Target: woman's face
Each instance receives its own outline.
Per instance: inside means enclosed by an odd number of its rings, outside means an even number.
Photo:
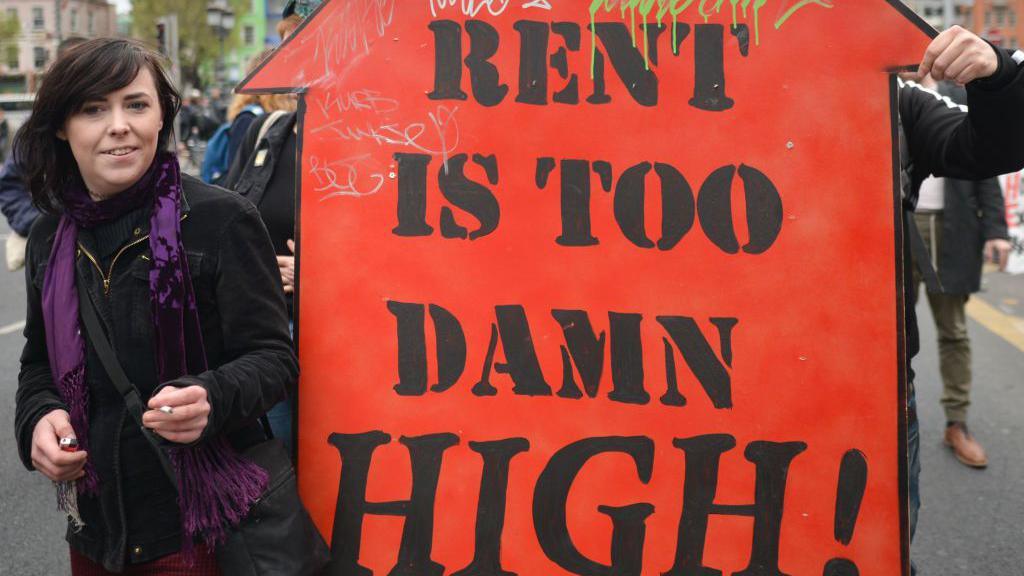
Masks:
[[[79,111],[68,117],[62,130],[58,131],[58,137],[68,142],[85,184],[94,200],[109,198],[123,191],[140,179],[150,166],[156,153],[159,134],[163,126],[162,113],[154,79],[150,70],[143,68],[129,85],[107,94],[104,98],[85,102]]]

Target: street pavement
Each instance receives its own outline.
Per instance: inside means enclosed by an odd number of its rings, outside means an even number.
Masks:
[[[941,392],[934,328],[927,306],[919,307],[923,350],[915,362],[921,423],[922,493],[923,506],[913,553],[921,576],[1024,576],[1024,366],[1024,277],[986,272],[984,291],[972,300],[969,326],[974,350],[975,382],[969,419],[971,430],[986,446],[991,464],[986,471],[971,470],[959,464],[941,443],[944,423],[939,398]],[[19,460],[13,436],[15,391],[23,338],[19,324],[24,318],[24,274],[0,271],[0,373],[7,376],[0,381],[0,531],[0,576],[49,576],[69,574],[64,520],[56,510],[52,484],[39,474],[26,472]],[[0,223],[0,251],[9,232],[5,224]]]

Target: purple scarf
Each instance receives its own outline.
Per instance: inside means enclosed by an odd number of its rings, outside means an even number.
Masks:
[[[180,236],[181,179],[176,156],[167,152],[158,154],[148,171],[132,187],[102,202],[94,202],[80,179],[66,190],[63,199],[65,208],[55,236],[43,285],[42,305],[50,366],[62,400],[69,406],[71,422],[82,449],[89,451],[89,392],[85,377],[85,342],[81,334],[75,266],[78,230],[110,222],[131,211],[153,203],[149,244],[153,259],[149,279],[155,335],[154,346],[160,383],[208,370],[194,292]],[[176,471],[185,549],[187,553],[197,535],[213,546],[224,540],[228,527],[238,524],[267,486],[267,471],[241,458],[222,436],[189,446],[177,445],[166,450]],[[84,477],[77,482],[79,492],[96,495],[99,479],[90,461],[86,464]]]

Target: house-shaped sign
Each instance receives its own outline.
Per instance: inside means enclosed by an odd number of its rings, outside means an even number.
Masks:
[[[333,551],[330,574],[415,576],[659,575],[907,575],[905,428],[895,105],[897,69],[917,63],[934,32],[897,0],[616,1],[612,0],[328,0],[240,88],[246,92],[299,92],[299,404],[298,447],[300,492]]]

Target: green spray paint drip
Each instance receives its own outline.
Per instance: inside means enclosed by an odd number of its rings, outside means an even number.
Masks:
[[[648,26],[652,24],[663,25],[666,16],[670,16],[673,54],[678,55],[676,24],[681,14],[694,5],[695,0],[591,0],[589,9],[591,38],[591,55],[590,78],[594,78],[596,51],[596,16],[598,12],[611,14],[618,5],[619,16],[623,21],[629,13],[632,43],[635,48],[637,41],[636,26],[638,12],[643,26],[643,54],[646,68],[650,69],[649,54],[649,33]],[[754,32],[754,45],[759,46],[760,12],[769,0],[728,0],[731,12],[732,28],[737,27],[741,20],[748,21],[752,16]],[[774,25],[776,30],[799,10],[808,6],[833,7],[833,0],[800,0],[784,12]],[[698,14],[706,24],[714,14],[720,13],[726,0],[710,0],[700,0],[696,7]]]
[[[801,0],[788,9],[775,23],[774,27],[777,31],[787,19],[801,8],[811,4],[830,9],[834,7],[830,0]]]

